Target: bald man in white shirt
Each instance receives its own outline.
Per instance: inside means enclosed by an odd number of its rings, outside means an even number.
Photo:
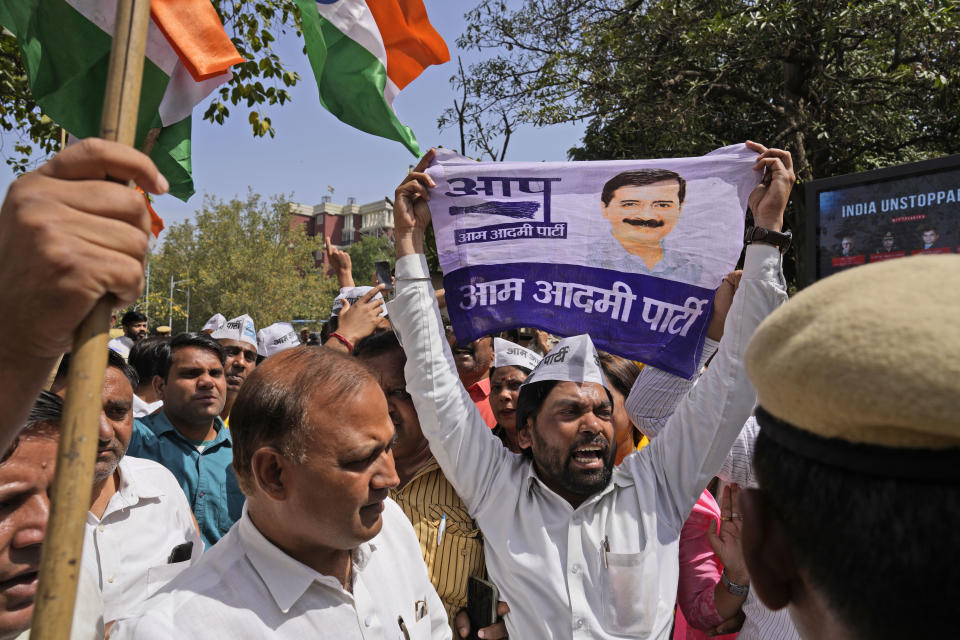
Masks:
[[[239,638],[292,638],[445,640],[452,637],[445,610],[428,576],[415,533],[400,508],[386,496],[398,483],[391,450],[395,435],[386,400],[375,377],[355,359],[329,350],[303,346],[269,357],[246,380],[231,414],[235,473],[247,500],[241,518],[225,536],[130,618],[118,621],[111,638],[235,640]]]

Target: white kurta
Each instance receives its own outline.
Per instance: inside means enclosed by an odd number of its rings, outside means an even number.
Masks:
[[[388,304],[390,317],[407,354],[405,377],[431,450],[483,531],[488,572],[512,610],[505,620],[512,638],[669,638],[678,579],[678,540],[681,527],[706,484],[715,475],[755,402],[755,392],[743,369],[743,351],[756,326],[786,298],[779,251],[767,245],[751,245],[747,250],[743,277],[726,321],[725,334],[718,353],[697,388],[681,402],[663,435],[615,470],[611,484],[575,509],[542,483],[527,458],[509,452],[488,429],[460,383],[444,333],[423,256],[405,256],[396,262],[397,298]]]

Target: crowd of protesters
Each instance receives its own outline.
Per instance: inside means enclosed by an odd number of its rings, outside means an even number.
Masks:
[[[887,639],[952,637],[959,586],[943,545],[960,526],[960,421],[954,408],[960,390],[959,257],[923,256],[866,266],[824,279],[789,299],[781,270],[783,246],[747,241],[742,266],[717,287],[697,374],[690,380],[596,349],[588,334],[558,338],[531,327],[459,343],[427,267],[423,245],[430,223],[430,153],[399,183],[394,201],[395,279],[390,287],[355,287],[348,255],[328,246],[331,264],[343,289],[320,336],[280,323],[256,330],[253,308],[231,319],[217,313],[200,332],[153,337],[146,316],[134,311],[122,316],[123,336],[109,342],[97,449],[72,638],[157,638],[596,638]],[[167,184],[146,156],[116,144],[87,139],[12,184],[0,213],[0,451],[0,639],[29,634],[54,475],[73,332],[101,297],[121,308],[139,297],[150,222],[142,196],[105,176],[162,194]],[[790,153],[750,143],[764,177],[748,201],[754,226],[778,233],[795,180]],[[479,629],[469,615],[471,577],[497,587],[496,619]]]

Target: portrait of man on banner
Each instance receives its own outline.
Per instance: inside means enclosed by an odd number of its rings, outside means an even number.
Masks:
[[[604,238],[598,246],[598,259],[603,267],[625,271],[693,281],[700,280],[700,267],[691,263],[688,259],[664,246],[664,240],[674,229],[681,216],[688,182],[675,171],[659,168],[643,168],[619,173],[605,183],[601,193],[601,214],[608,224],[612,240]]]

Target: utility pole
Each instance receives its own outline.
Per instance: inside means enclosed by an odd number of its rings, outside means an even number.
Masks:
[[[149,323],[149,305],[150,283],[150,274],[151,264],[148,258],[146,270],[146,281],[145,292],[144,313],[147,317]]]
[[[168,322],[168,326],[172,327],[173,294],[175,285],[178,285],[185,282],[189,282],[189,278],[176,281],[173,280],[173,276],[171,274],[170,287],[170,301]],[[187,293],[187,312],[186,317],[188,326],[189,320],[189,302],[190,290],[188,284]]]

